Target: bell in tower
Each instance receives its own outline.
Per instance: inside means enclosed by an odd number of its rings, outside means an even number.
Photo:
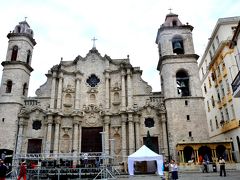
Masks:
[[[173,53],[180,54],[184,54],[184,50],[181,42],[180,41],[177,41],[173,42]]]

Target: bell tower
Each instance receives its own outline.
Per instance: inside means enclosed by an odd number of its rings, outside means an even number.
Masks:
[[[16,25],[13,31],[7,34],[9,40],[6,58],[1,64],[3,66],[3,70],[1,83],[0,90],[0,131],[2,135],[0,138],[0,147],[9,150],[14,151],[15,144],[17,131],[18,121],[18,114],[20,109],[24,104],[24,99],[27,97],[30,77],[30,75],[33,70],[31,66],[33,49],[36,43],[33,37],[33,31],[25,20]]]
[[[204,105],[204,100],[201,89],[197,61],[199,56],[195,54],[192,36],[193,27],[187,23],[188,24],[182,24],[178,17],[178,15],[170,12],[166,17],[164,22],[157,31],[156,44],[158,45],[159,55],[159,60],[157,68],[160,72],[161,86],[167,112],[167,123],[170,155],[175,159],[177,158],[176,146],[183,141],[200,141],[208,138],[208,133]]]

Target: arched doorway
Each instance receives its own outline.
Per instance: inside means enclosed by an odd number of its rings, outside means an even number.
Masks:
[[[216,148],[217,157],[219,160],[219,157],[223,157],[226,161],[227,158],[227,155],[225,151],[226,149],[227,148],[223,145],[218,145]]]
[[[187,145],[184,149],[184,162],[188,162],[190,160],[194,160],[194,151],[192,147],[188,146]]]
[[[212,156],[211,149],[207,146],[201,146],[198,151],[199,157],[199,161],[202,162],[203,160],[203,159],[207,161],[212,162]]]

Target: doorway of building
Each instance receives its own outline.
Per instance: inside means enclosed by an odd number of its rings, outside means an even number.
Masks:
[[[42,141],[42,139],[28,139],[28,144],[27,153],[41,153]]]
[[[82,138],[81,151],[84,152],[102,152],[102,138],[100,132],[103,132],[103,128],[101,127],[83,127],[82,130]]]

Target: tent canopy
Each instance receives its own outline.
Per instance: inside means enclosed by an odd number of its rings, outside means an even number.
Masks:
[[[128,156],[128,170],[130,175],[133,175],[134,173],[134,161],[154,161],[154,159],[157,163],[157,167],[158,173],[159,175],[163,175],[162,169],[163,163],[163,159],[162,155],[160,155],[154,152],[147,147],[147,146],[144,145],[134,153]]]

